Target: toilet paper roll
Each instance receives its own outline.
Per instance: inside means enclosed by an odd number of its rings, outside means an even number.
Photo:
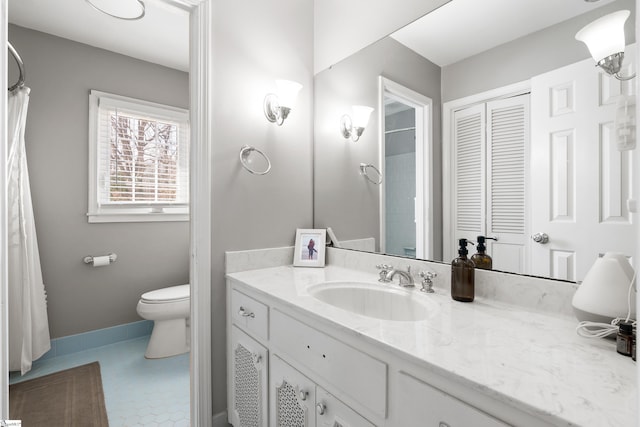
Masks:
[[[103,256],[94,256],[93,259],[92,266],[95,267],[106,266],[110,264],[110,257],[107,255]]]

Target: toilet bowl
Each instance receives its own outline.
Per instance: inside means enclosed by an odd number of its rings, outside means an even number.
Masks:
[[[142,294],[137,306],[137,314],[145,319],[154,321],[152,333],[144,356],[151,359],[168,357],[189,352],[189,332],[190,300],[190,285],[186,284],[159,289]]]

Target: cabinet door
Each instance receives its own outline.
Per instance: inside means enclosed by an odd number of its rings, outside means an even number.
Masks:
[[[315,384],[310,380],[274,355],[271,360],[270,379],[270,427],[315,427]]]
[[[230,412],[229,421],[236,427],[268,427],[267,410],[268,365],[268,354],[265,348],[233,325],[231,329],[231,346],[230,363],[231,367],[229,401]]]
[[[317,427],[375,427],[375,426],[322,388],[317,387],[316,404],[316,423]]]
[[[506,424],[423,382],[401,372],[399,379],[397,395],[394,400],[394,418],[398,420],[397,425],[407,427],[508,427]]]

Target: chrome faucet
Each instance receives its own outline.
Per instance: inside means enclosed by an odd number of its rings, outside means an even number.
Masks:
[[[404,287],[414,287],[415,285],[413,277],[410,272],[410,267],[408,267],[407,271],[396,269],[395,268],[387,272],[386,277],[387,281],[391,282],[396,275],[399,275],[399,286]]]
[[[378,281],[381,282],[386,283],[390,281],[387,277],[388,272],[392,270],[393,270],[393,266],[385,264],[379,264],[375,266],[379,270],[379,277]]]

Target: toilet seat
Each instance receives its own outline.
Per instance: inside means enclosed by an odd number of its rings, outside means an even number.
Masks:
[[[182,285],[168,287],[147,292],[141,295],[140,301],[147,304],[164,304],[172,302],[178,302],[188,300],[190,299],[190,284]]]

